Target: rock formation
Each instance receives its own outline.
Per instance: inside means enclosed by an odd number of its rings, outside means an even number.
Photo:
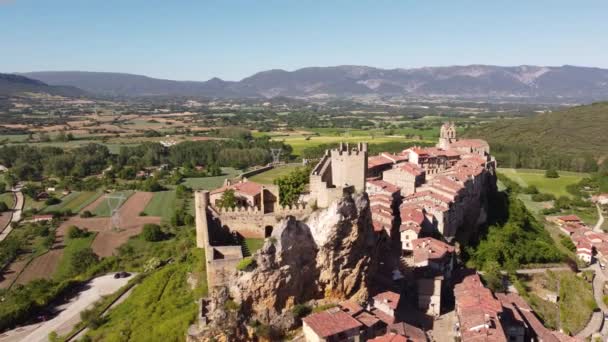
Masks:
[[[353,195],[347,194],[340,200],[332,204],[329,208],[313,212],[307,220],[299,221],[292,217],[283,220],[275,229],[271,237],[266,240],[262,248],[252,256],[254,263],[252,270],[236,272],[234,280],[229,288],[230,295],[236,303],[240,304],[239,311],[242,323],[253,321],[287,330],[297,323],[290,310],[295,305],[317,299],[328,298],[338,300],[353,298],[360,301],[366,300],[368,280],[375,270],[377,261],[377,243],[371,221],[371,215],[367,193]]]

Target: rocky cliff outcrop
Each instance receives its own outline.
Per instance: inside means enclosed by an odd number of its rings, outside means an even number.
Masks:
[[[317,299],[329,298],[337,300],[352,298],[362,301],[367,299],[367,289],[370,276],[375,272],[377,261],[377,240],[372,228],[371,215],[367,194],[347,195],[326,209],[313,212],[307,220],[299,221],[289,216],[276,227],[271,237],[266,240],[262,248],[252,256],[254,263],[248,271],[236,272],[234,280],[229,287],[229,292],[234,301],[240,304],[239,316],[243,322],[255,321],[283,329],[288,329],[296,324],[290,309],[295,305]]]

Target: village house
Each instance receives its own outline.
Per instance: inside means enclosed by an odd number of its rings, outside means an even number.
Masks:
[[[346,312],[342,311],[338,306],[318,313],[312,314],[302,319],[303,325],[303,332],[307,342],[331,342],[335,341],[360,342],[360,331],[362,324]]]
[[[412,245],[414,266],[420,268],[425,267],[433,271],[446,277],[450,277],[453,268],[455,251],[454,247],[442,241],[440,241],[431,237],[417,239],[412,241]]]

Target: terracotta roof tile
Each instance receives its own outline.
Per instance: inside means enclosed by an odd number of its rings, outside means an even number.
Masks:
[[[310,315],[301,320],[306,324],[320,337],[324,338],[353,329],[359,328],[363,325],[348,314],[338,308],[333,308],[328,310]]]

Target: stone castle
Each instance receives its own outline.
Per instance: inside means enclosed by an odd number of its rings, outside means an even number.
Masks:
[[[271,235],[276,225],[288,216],[303,221],[315,210],[329,207],[346,196],[361,194],[369,199],[369,210],[374,241],[390,241],[395,250],[385,256],[384,264],[394,281],[410,281],[417,290],[418,308],[427,315],[439,316],[442,306],[441,292],[450,281],[457,251],[454,242],[457,235],[473,233],[476,227],[486,221],[487,195],[496,189],[496,160],[491,156],[488,143],[478,139],[458,139],[454,123],[446,123],[441,127],[439,140],[435,147],[412,147],[395,154],[386,152],[375,156],[369,156],[367,143],[360,143],[355,146],[340,144],[338,148],[327,151],[310,173],[309,191],[298,206],[287,208],[279,206],[279,190],[275,187],[262,185],[245,180],[234,184],[226,183],[223,187],[210,192],[196,192],[196,217],[197,245],[205,249],[207,264],[207,277],[210,288],[229,283],[237,265],[243,257],[242,247],[235,242],[246,237],[266,238]],[[218,201],[227,189],[234,190],[239,207],[232,209],[219,208]],[[315,329],[308,327],[312,335]]]

